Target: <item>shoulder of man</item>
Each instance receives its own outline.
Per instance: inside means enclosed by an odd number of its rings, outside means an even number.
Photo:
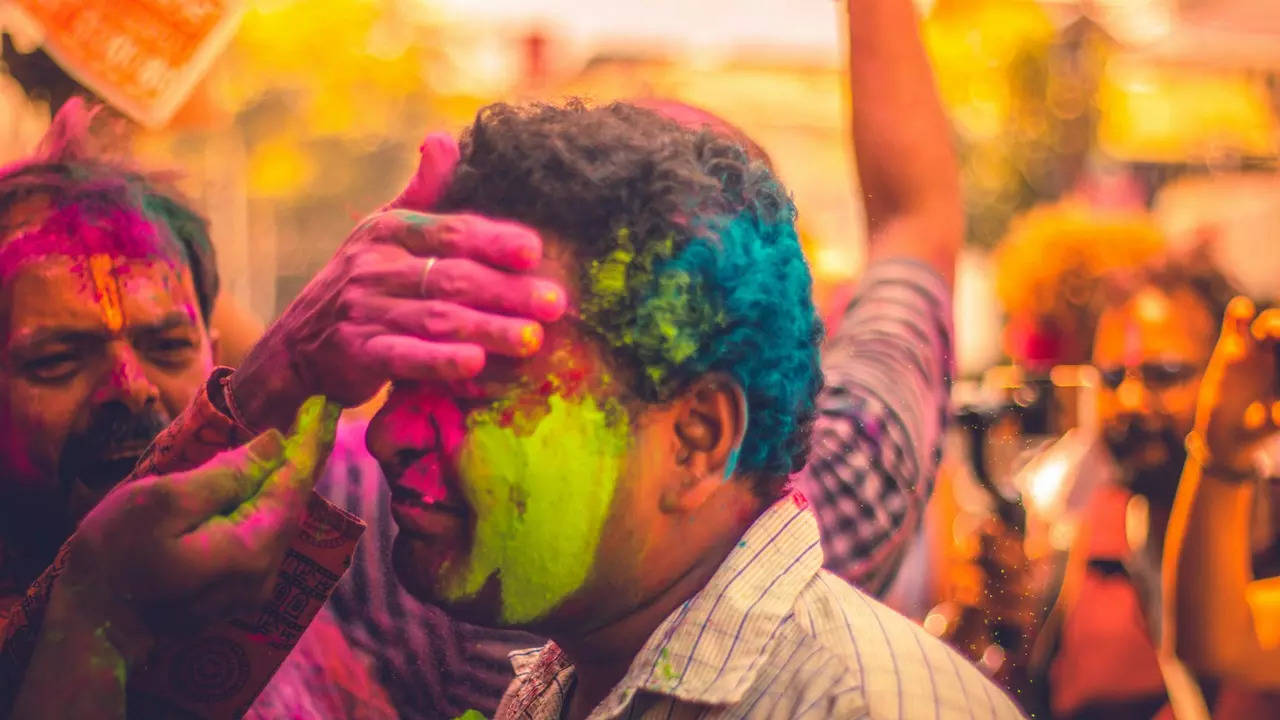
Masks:
[[[1002,689],[990,681],[977,668],[917,624],[825,570],[816,575],[795,602],[796,625],[821,644],[843,663],[864,699],[867,714],[873,718],[970,718],[974,716],[1002,719],[1023,718],[1023,714]]]

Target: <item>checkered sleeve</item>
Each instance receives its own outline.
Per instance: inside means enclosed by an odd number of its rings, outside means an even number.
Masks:
[[[856,293],[823,353],[825,384],[817,403],[818,414],[808,464],[792,481],[809,498],[818,517],[828,569],[873,594],[883,593],[894,577],[932,491],[939,460],[953,370],[951,305],[948,288],[933,270],[915,260],[895,259],[872,263],[861,280]]]

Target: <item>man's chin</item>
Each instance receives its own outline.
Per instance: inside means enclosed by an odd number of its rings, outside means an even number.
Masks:
[[[496,574],[490,577],[478,594],[466,598],[448,599],[440,591],[440,579],[450,565],[465,561],[466,548],[459,548],[439,538],[423,536],[402,531],[397,534],[393,545],[392,559],[396,577],[409,594],[425,603],[438,607],[455,619],[472,624],[490,627],[500,627],[500,583]]]

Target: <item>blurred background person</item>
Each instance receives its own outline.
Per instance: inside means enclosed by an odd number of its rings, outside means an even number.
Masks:
[[[1049,708],[1054,717],[1156,717],[1167,703],[1164,671],[1157,656],[1160,623],[1159,570],[1165,530],[1185,455],[1182,440],[1191,429],[1197,389],[1213,346],[1216,321],[1234,292],[1224,277],[1206,263],[1165,260],[1112,279],[1101,288],[1104,297],[1094,333],[1092,359],[1102,383],[1098,393],[1099,433],[1112,477],[1096,483],[1083,508],[1057,587],[1051,590],[1052,609],[1039,636],[1032,660],[1046,682]]]

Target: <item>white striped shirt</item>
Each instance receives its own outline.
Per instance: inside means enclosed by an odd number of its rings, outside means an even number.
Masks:
[[[1004,720],[1024,717],[1009,697],[962,657],[907,619],[822,568],[822,553],[817,523],[799,494],[772,506],[752,525],[706,586],[659,625],[608,697],[590,714],[590,720],[625,718],[809,718],[935,720]],[[516,673],[494,720],[558,720],[575,669],[553,642],[539,648],[511,654]]]

